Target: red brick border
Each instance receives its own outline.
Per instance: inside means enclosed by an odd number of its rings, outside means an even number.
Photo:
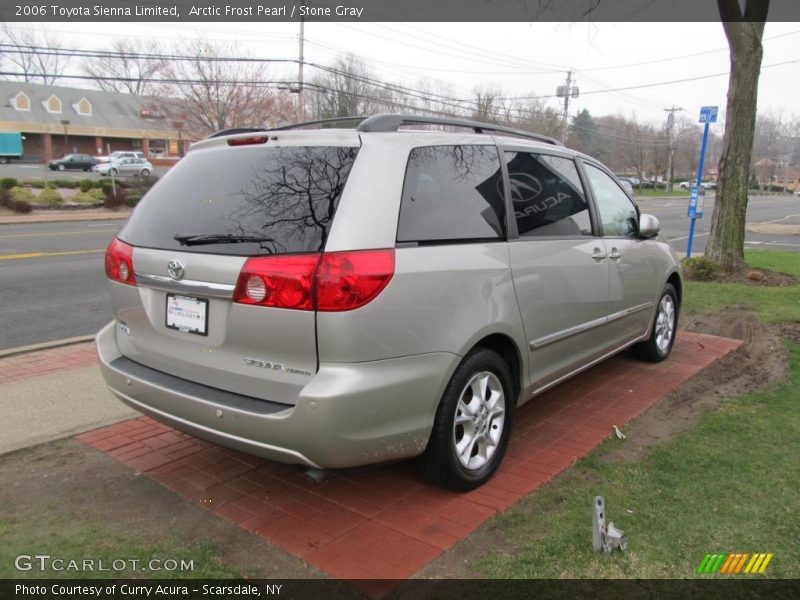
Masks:
[[[13,382],[47,374],[61,370],[93,365],[96,364],[96,353],[93,341],[45,350],[31,352],[0,359],[0,384]]]
[[[620,355],[530,401],[519,412],[508,454],[498,474],[484,487],[466,494],[454,494],[423,482],[410,464],[337,472],[318,485],[307,480],[297,468],[278,464],[204,442],[143,417],[80,435],[78,439],[173,489],[177,493],[341,579],[405,579],[464,537],[497,512],[510,506],[583,456],[612,433],[612,425],[622,426],[703,368],[742,345],[740,341],[680,331],[671,359],[661,364],[644,364]]]

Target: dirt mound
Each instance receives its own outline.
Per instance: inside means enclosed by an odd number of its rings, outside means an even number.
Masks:
[[[682,317],[681,327],[686,330],[743,340],[744,344],[736,351],[717,361],[699,375],[669,394],[625,428],[626,443],[604,455],[603,460],[615,462],[639,459],[655,443],[690,427],[704,410],[718,405],[722,399],[750,392],[783,381],[787,373],[787,356],[780,337],[792,337],[790,328],[800,341],[800,327],[761,324],[750,311],[739,308],[731,308],[720,314]]]

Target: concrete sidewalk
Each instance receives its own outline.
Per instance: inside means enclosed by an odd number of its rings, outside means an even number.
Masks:
[[[0,421],[3,425],[3,434],[0,438],[0,455],[12,451],[76,434],[138,416],[138,414],[120,402],[107,390],[96,366],[93,343],[83,343],[61,348],[36,352],[0,359]]]

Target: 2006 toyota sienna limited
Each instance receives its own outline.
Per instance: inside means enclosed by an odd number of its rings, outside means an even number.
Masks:
[[[113,393],[134,408],[196,436],[274,460],[320,468],[342,468],[424,455],[423,465],[442,483],[456,489],[471,489],[489,480],[503,458],[511,433],[515,409],[536,394],[627,347],[645,361],[663,361],[672,350],[682,289],[679,262],[659,233],[658,219],[642,213],[605,166],[546,137],[471,121],[380,114],[357,122],[356,128],[294,126],[282,129],[223,132],[194,145],[188,155],[150,190],[108,248],[105,261],[115,318],[96,337],[103,376]]]

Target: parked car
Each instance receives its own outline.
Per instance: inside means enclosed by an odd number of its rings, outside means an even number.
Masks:
[[[125,158],[139,158],[144,159],[146,158],[143,152],[137,151],[116,151],[106,156],[101,156],[97,157],[99,163],[105,163]]]
[[[800,188],[796,189],[795,188],[794,195],[796,196],[800,196]]]
[[[631,196],[633,196],[634,192],[632,185],[629,181],[622,179],[620,179],[620,183],[624,190]]]
[[[98,163],[97,159],[87,154],[69,154],[60,159],[52,160],[48,162],[48,168],[52,170],[57,170],[61,171],[74,169],[88,171]]]
[[[93,169],[101,175],[108,176],[123,176],[127,175],[138,176],[149,176],[153,171],[153,165],[147,160],[140,158],[123,158],[121,159],[115,159],[109,162],[96,165]]]
[[[705,182],[701,182],[701,187],[706,190],[711,190],[716,189],[716,185],[717,185],[715,181],[707,181]],[[684,181],[679,184],[680,189],[691,189],[697,182]]]
[[[517,407],[547,389],[627,347],[646,362],[667,359],[674,341],[682,293],[681,268],[655,217],[642,213],[606,166],[549,138],[484,123],[421,116],[379,115],[361,120],[356,129],[306,129],[310,124],[212,137],[199,143],[145,195],[105,254],[114,318],[96,337],[102,374],[111,391],[129,405],[165,423],[211,441],[279,461],[315,468],[344,468],[423,455],[425,468],[440,483],[459,490],[474,488],[491,478],[506,452]],[[412,130],[421,124],[445,125],[462,133]]]

